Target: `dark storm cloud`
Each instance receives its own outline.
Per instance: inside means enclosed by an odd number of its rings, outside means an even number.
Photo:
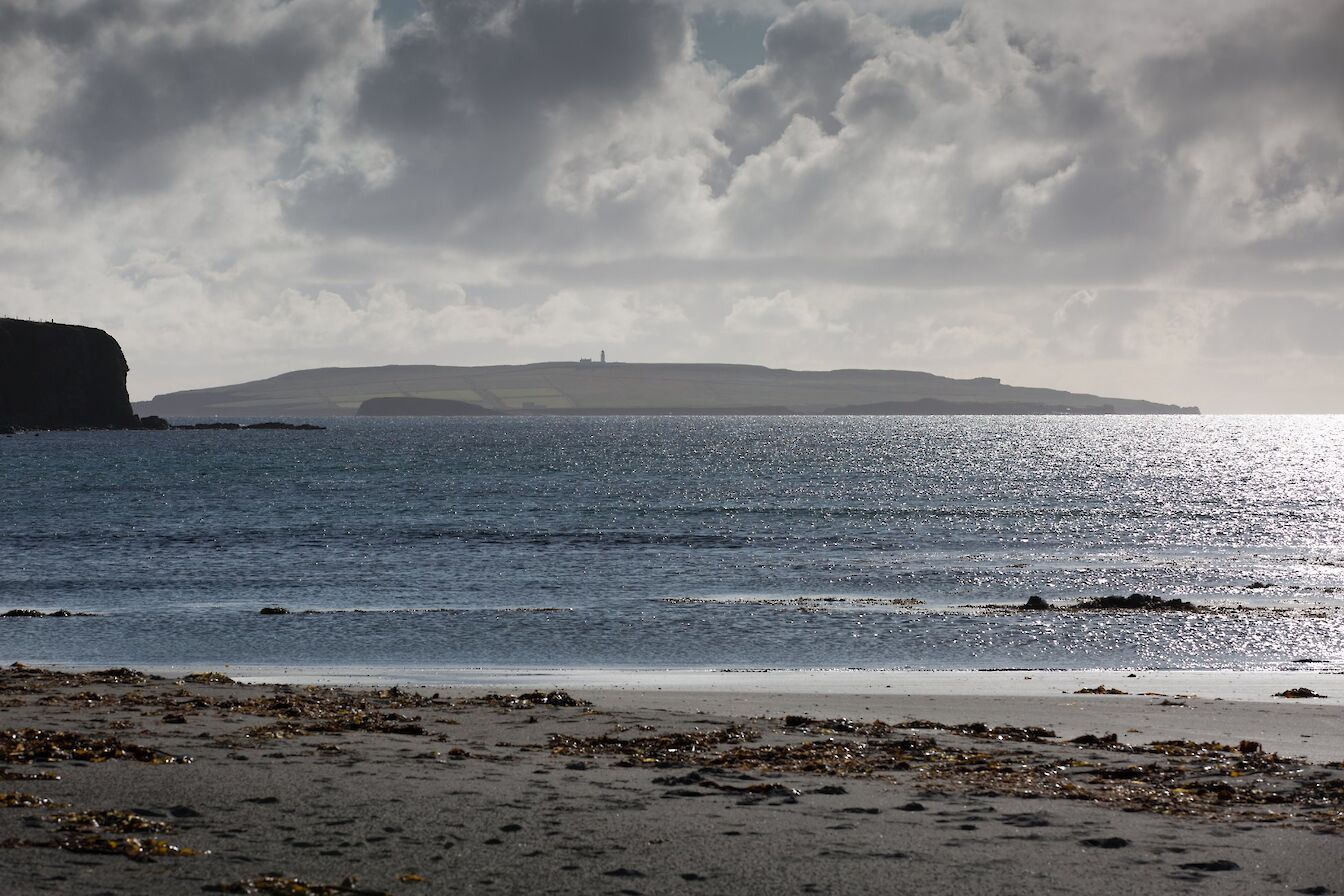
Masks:
[[[1180,52],[1159,55],[1141,66],[1139,86],[1148,100],[1161,111],[1168,139],[1187,140],[1209,131],[1240,126],[1252,130],[1288,112],[1303,111],[1320,117],[1321,123],[1336,129],[1344,113],[1344,4],[1334,0],[1303,0],[1294,4],[1264,9],[1210,35],[1203,43]]]
[[[50,46],[59,55],[61,67],[76,73],[65,96],[40,119],[34,148],[65,163],[75,179],[102,192],[120,193],[162,189],[171,184],[192,148],[183,141],[197,128],[207,126],[225,140],[240,140],[258,106],[295,103],[302,97],[307,80],[340,58],[366,23],[367,10],[313,2],[299,2],[270,6],[223,4],[208,9],[184,3],[99,2],[72,6],[49,4],[7,7],[0,15],[0,31],[11,46],[29,39]]]
[[[551,155],[564,135],[602,126],[609,114],[637,102],[662,84],[669,67],[684,57],[691,37],[686,13],[673,4],[617,0],[520,0],[503,4],[488,0],[437,0],[424,15],[393,37],[381,62],[362,74],[352,131],[380,140],[395,154],[397,169],[388,182],[373,184],[355,173],[316,178],[305,186],[290,209],[293,221],[323,230],[336,225],[432,242],[448,237],[468,243],[501,238],[497,228],[525,224],[535,233]]]
[[[879,49],[877,35],[867,32],[849,7],[838,3],[806,3],[773,24],[764,35],[765,62],[732,83],[724,94],[728,109],[721,136],[731,149],[734,163],[777,141],[796,114],[816,121],[826,134],[836,134],[842,126],[833,113],[844,89],[865,61],[874,57]]]

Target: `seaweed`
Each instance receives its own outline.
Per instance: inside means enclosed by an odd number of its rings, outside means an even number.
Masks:
[[[116,738],[92,738],[73,732],[25,728],[0,730],[0,760],[12,762],[52,762],[74,760],[97,762],[112,760],[130,760],[157,765],[162,764],[189,763],[192,759],[187,756],[178,756],[145,746],[124,742]]]
[[[46,770],[30,772],[21,772],[13,771],[7,768],[0,768],[0,781],[18,781],[59,780],[59,776],[53,772]]]
[[[519,695],[488,694],[480,697],[468,698],[458,701],[457,705],[468,706],[492,706],[509,709],[527,709],[541,704],[556,707],[587,707],[593,705],[588,701],[575,698],[564,691],[557,690],[548,692],[531,692]]]
[[[54,848],[72,852],[115,855],[121,855],[136,861],[151,861],[156,858],[173,857],[193,857],[203,854],[199,851],[167,842],[159,838],[147,837],[107,837],[96,834],[82,834],[58,837],[48,840],[27,840],[15,838],[0,842],[0,848]]]
[[[36,691],[41,686],[74,687],[94,684],[113,685],[144,685],[161,679],[136,670],[122,667],[81,673],[71,673],[28,666],[17,662],[4,669],[0,687],[24,691]],[[17,681],[17,685],[7,684],[9,680]]]
[[[630,764],[684,764],[690,759],[710,759],[720,755],[714,749],[721,744],[751,742],[759,739],[759,732],[735,726],[718,730],[678,733],[631,739],[614,738],[607,735],[588,738],[556,734],[550,736],[549,743],[552,753],[559,755],[592,756],[603,754],[623,755]]]
[[[47,817],[49,821],[64,831],[87,833],[106,832],[125,834],[151,833],[149,834],[170,833],[174,830],[170,824],[153,820],[125,810],[93,810],[60,813]]]
[[[51,800],[26,793],[17,791],[0,791],[0,808],[33,808],[52,807],[60,804],[55,803]]]
[[[274,874],[267,874],[255,878],[229,883],[209,885],[202,888],[209,892],[257,896],[261,894],[275,894],[279,896],[390,896],[386,892],[358,888],[356,877],[350,876],[336,884],[312,884],[297,878]]]
[[[186,682],[202,684],[225,684],[229,685],[236,684],[235,680],[222,673],[210,671],[206,672],[192,673],[185,676],[183,680]]]
[[[990,726],[979,722],[956,724],[947,724],[921,720],[910,720],[901,723],[899,727],[907,729],[928,730],[940,730],[967,737],[1007,742],[1019,742],[1044,743],[1059,736],[1054,730],[1035,726]]]
[[[787,717],[786,732],[840,731],[854,736],[757,746],[758,733],[737,727],[640,738],[550,736],[551,752],[564,756],[616,755],[619,765],[694,766],[701,770],[684,777],[655,779],[654,783],[735,791],[739,788],[708,781],[702,773],[713,769],[853,777],[880,777],[910,772],[929,785],[1006,796],[1086,800],[1131,811],[1248,821],[1309,823],[1344,831],[1344,778],[1322,768],[1313,769],[1264,751],[1258,742],[1246,740],[1234,745],[1213,742],[1161,741],[1144,746],[1123,745],[1115,735],[1077,737],[1070,745],[1152,757],[1148,762],[1117,765],[1058,754],[1061,743],[1050,750],[1006,746],[1013,734],[1044,739],[1045,729],[1007,729],[1001,741],[986,724],[949,726],[915,722],[962,736],[995,741],[984,749],[960,748],[941,744],[931,738],[891,736],[895,729],[889,724]]]

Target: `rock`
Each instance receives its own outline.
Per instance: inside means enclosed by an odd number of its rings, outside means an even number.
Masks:
[[[275,421],[251,424],[221,421],[217,422],[174,425],[169,428],[180,430],[223,430],[228,431],[245,430],[325,430],[324,426],[308,423],[297,424]]]
[[[1048,610],[1052,609],[1050,604],[1041,596],[1033,595],[1028,598],[1022,609],[1029,610]]]
[[[1117,734],[1113,733],[1109,733],[1102,736],[1090,734],[1084,734],[1069,741],[1068,743],[1083,746],[1113,746],[1119,743]]]
[[[127,362],[115,339],[102,330],[80,326],[0,318],[0,425],[10,429],[122,429],[138,427],[139,420],[132,411],[126,386]]]
[[[76,613],[62,609],[49,612],[27,609],[13,609],[0,615],[0,617],[23,618],[66,618],[91,616],[96,614],[84,613]]]
[[[1173,598],[1165,600],[1156,596],[1137,593],[1126,596],[1118,596],[1114,595],[1097,598],[1085,599],[1078,602],[1070,609],[1083,610],[1133,610],[1156,611],[1197,611],[1199,607],[1184,600]]]
[[[291,612],[285,607],[277,607],[263,607],[259,612],[260,615],[286,615]]]

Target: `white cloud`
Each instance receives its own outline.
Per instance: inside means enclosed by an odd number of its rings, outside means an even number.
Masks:
[[[384,32],[370,0],[244,0],[226,4],[7,0],[0,12],[0,313],[105,325],[127,346],[136,396],[325,364],[522,361],[618,346],[632,358],[743,361],[801,366],[903,366],[1042,382],[1229,408],[1274,406],[1291,379],[1344,381],[1338,338],[1344,282],[1344,2],[1302,0],[1288,16],[1268,0],[1151,0],[1069,7],[1039,0],[968,2],[953,14],[935,0],[688,1],[653,0],[431,0],[423,16]],[[737,77],[696,57],[692,14],[725,7],[772,18],[762,65]],[[1236,375],[1229,354],[1254,367],[1274,358],[1283,380]],[[1312,406],[1344,412],[1344,390],[1319,390]]]
[[[837,318],[837,312],[844,312],[843,303],[823,303],[785,290],[771,297],[747,297],[734,302],[724,322],[725,329],[733,333],[756,334],[793,334],[808,338],[818,333],[841,334],[849,330],[848,325]]]

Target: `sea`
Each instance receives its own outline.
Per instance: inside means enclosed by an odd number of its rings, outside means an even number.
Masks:
[[[334,418],[324,431],[33,432],[0,438],[0,612],[18,609],[92,614],[60,618],[0,617],[0,662],[197,668],[528,669],[1126,669],[1207,670],[1344,669],[1344,416],[1317,416]],[[1035,594],[1058,606],[1089,597],[1134,593],[1189,600],[1209,612],[1021,612],[1016,607]]]

